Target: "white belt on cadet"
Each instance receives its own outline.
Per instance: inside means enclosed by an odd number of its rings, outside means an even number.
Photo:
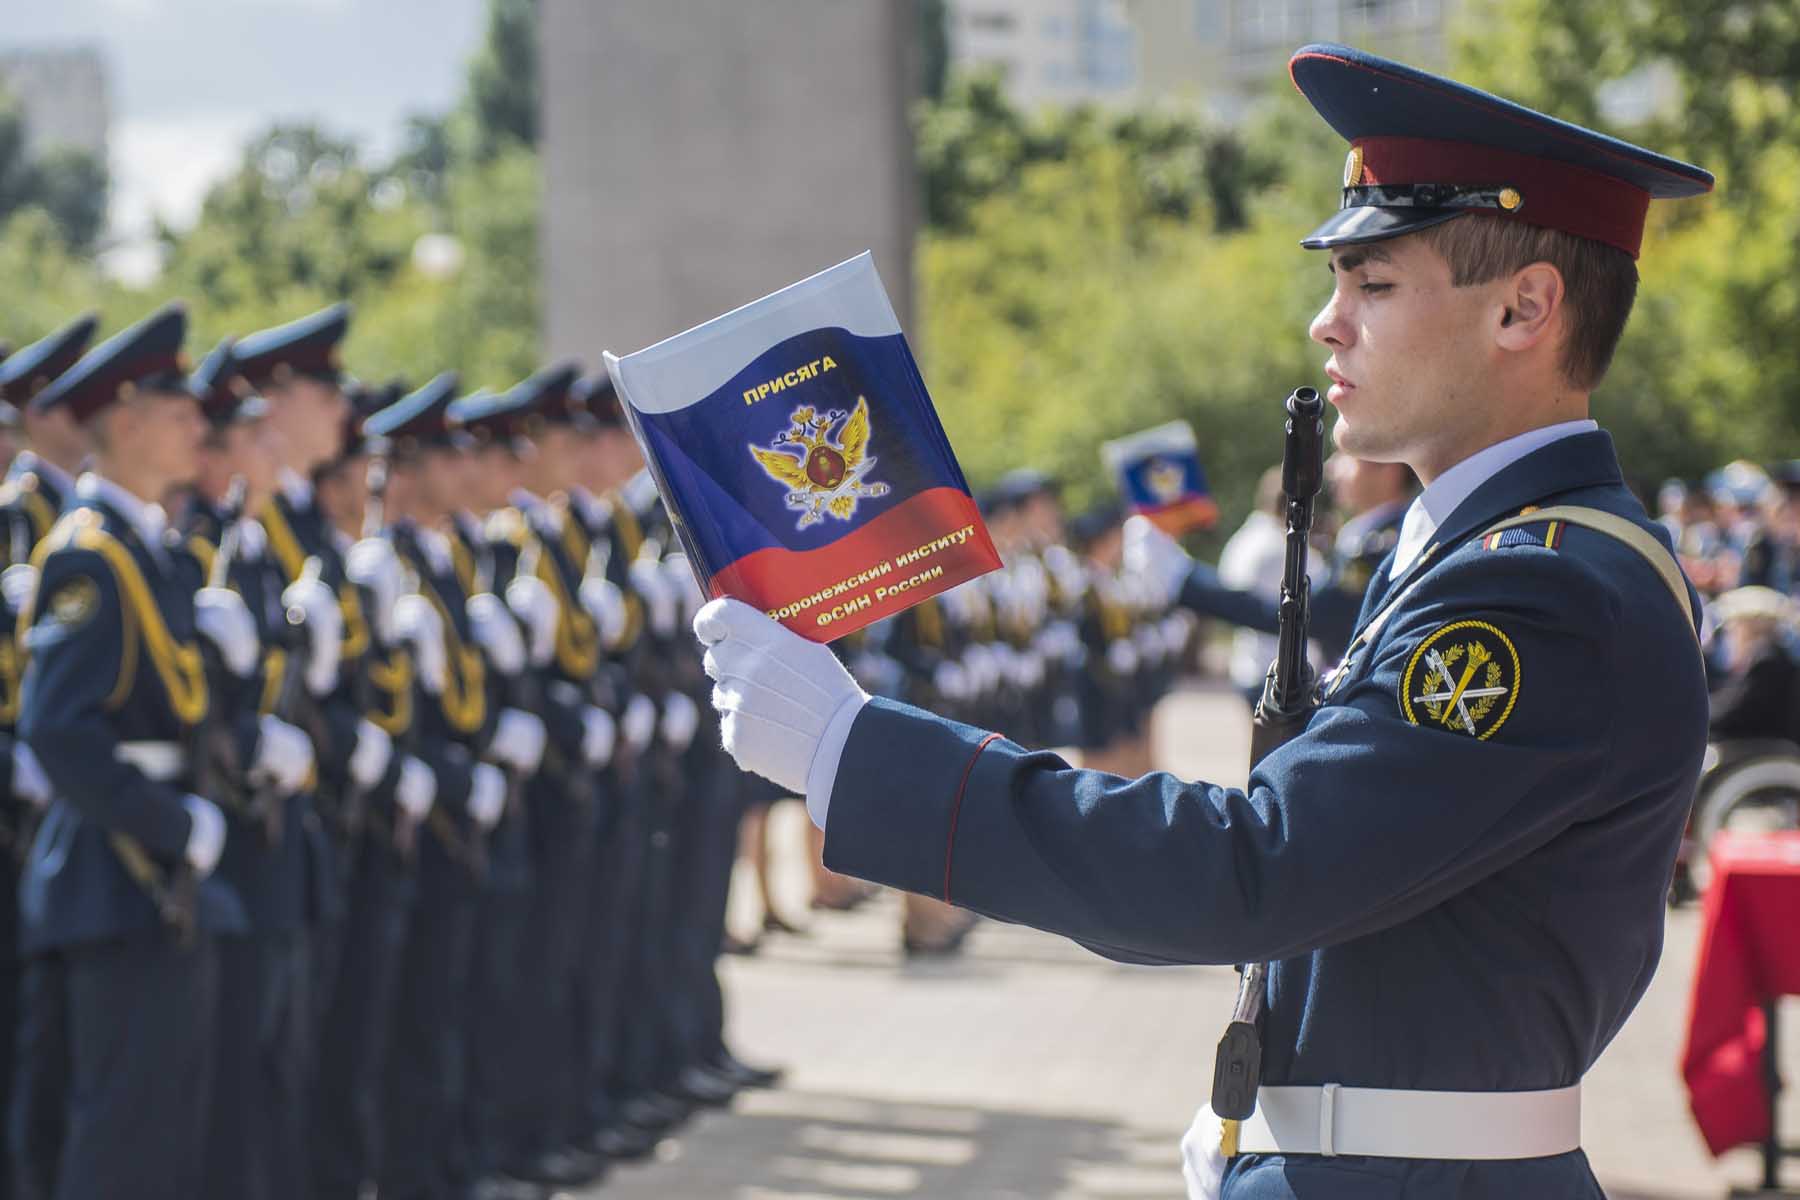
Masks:
[[[1256,1111],[1241,1126],[1237,1152],[1464,1160],[1526,1159],[1567,1153],[1580,1147],[1580,1087],[1520,1092],[1421,1091],[1330,1086],[1264,1086],[1258,1090]]]
[[[171,782],[184,774],[187,764],[187,751],[183,744],[175,741],[138,740],[121,742],[115,747],[115,760],[133,765],[149,779],[160,782]]]

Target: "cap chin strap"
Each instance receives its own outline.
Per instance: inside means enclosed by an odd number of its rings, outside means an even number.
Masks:
[[[1432,183],[1364,185],[1343,188],[1342,207],[1405,207],[1443,209],[1486,209],[1506,213],[1516,213],[1524,207],[1524,197],[1519,189],[1505,185],[1470,186]]]

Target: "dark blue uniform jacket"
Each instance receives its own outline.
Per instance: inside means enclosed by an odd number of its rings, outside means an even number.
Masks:
[[[1479,539],[1484,528],[1531,505],[1580,504],[1613,512],[1655,530],[1623,485],[1610,437],[1595,431],[1543,446],[1486,481],[1446,520],[1420,562],[1397,582],[1378,572],[1359,625],[1416,578],[1377,636],[1354,650],[1303,734],[1262,761],[1245,791],[1155,774],[1133,781],[1069,768],[1061,759],[905,706],[874,699],[854,723],[831,796],[825,857],[829,867],[1063,934],[1123,960],[1205,964],[1275,959],[1267,996],[1264,1083],[1454,1090],[1536,1090],[1575,1084],[1613,1037],[1650,980],[1660,952],[1665,894],[1706,741],[1707,696],[1693,627],[1650,564],[1623,542],[1576,526]],[[1524,1162],[1472,1163],[1244,1155],[1230,1166],[1226,1196],[1599,1196],[1581,1153]]]

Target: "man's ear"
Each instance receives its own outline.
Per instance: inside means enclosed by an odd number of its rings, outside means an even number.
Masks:
[[[1564,281],[1559,270],[1549,263],[1540,261],[1529,264],[1517,271],[1506,284],[1502,296],[1504,307],[1495,333],[1496,341],[1501,348],[1515,352],[1529,349],[1553,335],[1566,294]]]

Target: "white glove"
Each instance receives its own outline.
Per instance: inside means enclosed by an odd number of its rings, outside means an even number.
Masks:
[[[385,643],[394,639],[393,611],[405,587],[403,568],[391,544],[381,537],[367,537],[352,545],[345,558],[346,575],[351,582],[368,590],[374,598],[373,610],[368,616],[378,638]]]
[[[605,709],[590,705],[582,710],[583,733],[581,751],[584,761],[591,767],[604,767],[611,759],[615,749],[617,734],[616,725],[611,715]]]
[[[52,796],[51,784],[37,757],[24,741],[15,741],[12,753],[12,790],[15,795],[25,800],[40,811],[47,808]]]
[[[1222,1147],[1223,1126],[1208,1105],[1202,1105],[1180,1144],[1188,1200],[1219,1200],[1226,1163]]]
[[[1107,652],[1107,664],[1115,676],[1129,676],[1136,672],[1139,660],[1137,653],[1129,638],[1117,638],[1109,644]]]
[[[532,665],[541,667],[548,664],[553,656],[558,623],[560,619],[560,606],[543,581],[530,576],[519,576],[507,585],[505,598],[507,605],[524,626],[528,637],[529,658]]]
[[[666,581],[676,594],[680,607],[681,618],[690,624],[706,600],[686,554],[673,554],[663,561],[662,565]]]
[[[469,597],[466,606],[474,639],[484,650],[488,661],[501,676],[515,676],[523,671],[526,661],[526,648],[519,624],[499,598],[488,591]]]
[[[515,708],[505,708],[499,713],[494,734],[489,746],[489,755],[495,760],[523,774],[531,774],[538,769],[546,745],[547,735],[543,721],[534,714]]]
[[[21,612],[33,599],[39,578],[37,569],[27,563],[15,563],[0,573],[0,595],[15,614]]]
[[[680,600],[679,595],[667,580],[658,561],[641,556],[630,565],[630,579],[634,589],[645,603],[650,628],[658,637],[668,637],[674,633],[679,618]]]
[[[579,596],[583,607],[594,621],[603,644],[609,648],[616,648],[624,637],[629,620],[623,592],[617,585],[603,578],[595,577],[584,580],[579,589]]]
[[[1021,687],[1028,689],[1039,687],[1043,682],[1045,674],[1045,665],[1043,657],[1036,649],[1030,649],[1019,654],[1019,680]]]
[[[390,734],[366,718],[358,722],[356,742],[347,762],[348,772],[352,782],[359,788],[366,791],[375,787],[385,775],[392,757],[393,746]]]
[[[304,682],[309,694],[317,698],[328,694],[337,686],[343,639],[343,615],[337,597],[329,587],[316,577],[304,576],[285,588],[280,599],[285,609],[296,609],[304,615],[303,627],[308,637],[308,655]]]
[[[963,657],[970,679],[970,685],[974,694],[989,692],[998,681],[998,665],[994,653],[988,645],[983,643],[973,643],[966,648]]]
[[[700,716],[697,705],[685,694],[672,691],[665,700],[660,727],[661,736],[666,744],[676,751],[684,751],[691,743],[698,727]]]
[[[744,602],[724,597],[704,605],[694,621],[695,633],[708,648],[704,660],[705,671],[717,683],[711,700],[721,715],[724,746],[740,766],[801,795],[807,795],[812,762],[829,725],[844,710],[858,711],[869,698],[826,646],[804,639]]]
[[[393,609],[392,622],[394,636],[411,647],[419,679],[425,690],[432,695],[442,694],[447,678],[448,664],[442,619],[435,606],[424,595],[414,592],[400,597]]]
[[[953,661],[946,660],[938,663],[933,671],[933,684],[936,691],[946,699],[961,700],[968,698],[969,674],[961,665]]]
[[[633,694],[627,704],[621,719],[620,730],[627,744],[635,752],[642,752],[648,745],[655,731],[657,719],[655,706],[644,694]]]
[[[183,797],[183,805],[190,818],[190,830],[184,850],[184,856],[200,877],[204,878],[213,871],[223,850],[226,834],[225,820],[219,808],[210,801],[196,795],[190,794]]]
[[[416,824],[422,822],[429,814],[435,801],[436,779],[434,771],[420,759],[409,755],[402,758],[394,796],[396,805],[404,815]]]
[[[294,726],[272,715],[259,716],[259,734],[257,750],[249,775],[254,780],[268,782],[283,795],[298,792],[305,784],[314,766],[314,747],[305,733]]]
[[[255,622],[240,595],[226,588],[205,587],[194,594],[196,630],[217,648],[227,670],[240,679],[249,677],[256,667],[259,645]]]
[[[506,779],[497,767],[486,763],[477,763],[473,769],[467,809],[470,816],[483,831],[491,830],[499,821],[504,811],[507,787]]]
[[[1140,578],[1154,601],[1163,606],[1173,603],[1193,566],[1193,560],[1174,540],[1143,515],[1133,515],[1123,525],[1122,560],[1125,571]]]
[[[1152,665],[1160,664],[1166,657],[1166,648],[1161,637],[1159,628],[1153,624],[1144,624],[1137,627],[1132,635],[1137,647],[1140,659]]]

